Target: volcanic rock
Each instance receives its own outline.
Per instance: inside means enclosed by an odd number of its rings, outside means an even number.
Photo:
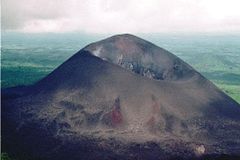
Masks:
[[[173,54],[147,41],[132,35],[126,34],[114,36],[98,42],[92,43],[79,51],[47,76],[32,86],[12,88],[2,90],[2,149],[18,159],[70,160],[89,159],[93,160],[100,159],[143,159],[157,159],[161,160],[176,159],[202,159],[206,158],[217,159],[228,157],[237,159],[240,155],[240,105],[221,91],[192,67]]]

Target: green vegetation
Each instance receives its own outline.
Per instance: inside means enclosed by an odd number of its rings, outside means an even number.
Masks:
[[[14,160],[10,158],[7,153],[1,153],[1,160]]]
[[[52,69],[45,68],[41,67],[37,67],[21,66],[12,66],[6,67],[8,66],[3,66],[2,69],[2,77],[4,77],[1,82],[2,87],[13,87],[19,85],[29,85],[37,81],[42,78],[49,73]]]
[[[216,83],[217,86],[232,98],[238,102],[239,104],[240,102],[240,85],[230,85],[226,84]]]

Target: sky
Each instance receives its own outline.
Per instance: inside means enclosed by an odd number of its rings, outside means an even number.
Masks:
[[[151,33],[174,32],[240,32],[240,0],[2,0],[2,8],[1,17],[2,30],[7,32],[11,31],[33,33],[52,32],[57,33],[74,32],[97,33]]]

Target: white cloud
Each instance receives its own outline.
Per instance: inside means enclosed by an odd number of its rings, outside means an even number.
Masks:
[[[74,0],[8,0],[2,0],[2,29],[7,30],[12,30],[24,32],[70,32],[74,31],[104,33],[113,32],[111,33],[130,32],[132,33],[141,32],[147,33],[152,32],[174,32],[179,31],[183,32],[228,31],[240,31],[240,11],[237,7],[240,6],[240,0],[120,0],[90,0],[86,1]]]

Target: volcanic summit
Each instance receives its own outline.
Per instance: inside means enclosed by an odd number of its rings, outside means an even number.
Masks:
[[[2,148],[7,152],[20,159],[71,160],[87,159],[91,160],[100,159],[140,159],[144,160],[153,159],[165,160],[174,159],[200,159],[209,158],[216,159],[224,157],[236,158],[240,157],[240,105],[229,97],[199,73],[195,69],[173,54],[147,41],[132,35],[126,34],[115,36],[90,44],[75,54],[47,76],[32,86],[9,88],[2,91]]]

